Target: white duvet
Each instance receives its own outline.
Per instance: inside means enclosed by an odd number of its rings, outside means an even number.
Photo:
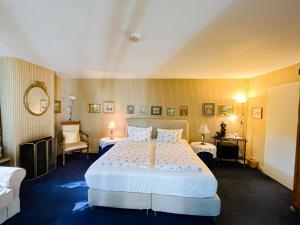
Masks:
[[[149,168],[153,163],[153,153],[152,146],[153,146],[152,142],[146,142],[136,143],[126,139],[119,142],[105,154],[99,159],[99,164],[103,166],[123,167],[140,168]]]
[[[181,171],[196,172],[201,170],[201,165],[193,152],[188,144],[185,140],[181,140],[180,142],[176,143],[161,143],[157,142],[156,144],[155,151],[155,161],[154,166],[156,169],[170,171]]]

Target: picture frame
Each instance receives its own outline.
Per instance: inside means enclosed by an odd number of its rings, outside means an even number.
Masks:
[[[48,100],[46,99],[41,99],[40,102],[40,110],[41,112],[45,111],[48,107]]]
[[[233,106],[231,105],[219,105],[219,114],[217,115],[224,117],[228,117],[232,115],[233,113]]]
[[[252,118],[255,119],[262,119],[263,109],[262,107],[252,107]]]
[[[127,114],[134,114],[134,105],[127,105]]]
[[[147,112],[147,107],[145,106],[140,106],[139,109],[139,113],[142,114],[146,114]]]
[[[101,113],[101,104],[88,104],[88,113]]]
[[[59,114],[57,113],[61,113],[61,101],[57,100],[55,100],[54,103],[54,113]]]
[[[175,114],[175,108],[167,108],[167,116],[174,116]]]
[[[103,113],[114,113],[114,102],[111,101],[107,101],[103,103]]]
[[[151,106],[151,115],[162,115],[162,106]]]
[[[202,106],[202,115],[205,116],[214,116],[215,114],[215,103],[203,103]]]
[[[188,106],[180,106],[180,116],[188,116]]]

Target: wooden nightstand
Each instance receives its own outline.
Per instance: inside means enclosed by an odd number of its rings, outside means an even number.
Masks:
[[[101,138],[99,142],[99,151],[100,157],[116,144],[118,142],[124,139],[122,138],[116,137],[110,138],[112,137],[103,137],[105,138]]]

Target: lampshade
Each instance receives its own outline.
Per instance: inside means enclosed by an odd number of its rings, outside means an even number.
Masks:
[[[76,96],[72,95],[70,95],[69,98],[71,101],[74,101],[78,98]]]
[[[237,95],[235,98],[237,102],[241,103],[245,103],[247,101],[247,97],[243,95]]]
[[[210,133],[210,132],[207,125],[205,124],[201,124],[199,131],[198,129],[199,133],[203,134],[207,134]]]
[[[108,129],[115,129],[116,128],[116,124],[115,121],[110,121],[108,125]]]

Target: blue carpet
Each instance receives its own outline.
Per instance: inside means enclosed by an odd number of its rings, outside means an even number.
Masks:
[[[161,224],[184,225],[209,225],[213,224],[240,225],[257,225],[261,224],[266,225],[295,225],[300,224],[300,217],[289,210],[291,192],[281,185],[257,171],[232,164],[224,164],[213,171],[219,182],[219,195],[222,201],[222,213],[214,222],[211,218],[163,213],[157,213],[157,217],[150,211],[148,217],[145,211],[137,210],[129,210],[97,207],[93,210],[87,205],[87,187],[84,180],[84,174],[87,168],[95,161],[96,157],[87,160],[82,156],[77,154],[67,157],[67,162],[65,167],[60,166],[55,170],[40,179],[33,181],[27,181],[22,184],[20,196],[21,196],[21,212],[6,222],[5,225],[32,225],[37,224],[50,225],[92,225],[96,224],[109,225]]]

